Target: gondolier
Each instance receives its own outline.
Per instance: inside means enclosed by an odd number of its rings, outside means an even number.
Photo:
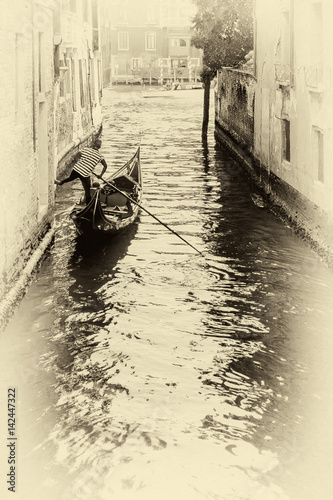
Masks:
[[[143,210],[201,255],[203,254],[184,238],[148,210],[141,205],[142,193],[142,181],[140,155],[140,145],[136,152],[129,161],[122,166],[107,180],[103,179],[102,175],[94,174],[104,182],[104,187],[100,187],[99,183],[95,183],[92,189],[93,195],[89,204],[84,207],[82,202],[77,203],[73,210],[71,211],[70,216],[75,224],[78,234],[82,236],[86,235],[103,236],[115,236],[130,226],[136,219],[139,213],[139,209]]]
[[[107,180],[103,179],[101,175],[94,174],[104,182],[103,188],[98,182],[94,182],[91,192],[93,193],[91,201],[85,207],[81,201],[75,205],[70,215],[76,226],[78,233],[90,237],[92,233],[97,236],[114,236],[122,231],[132,224],[138,216],[139,212],[139,206],[142,196],[142,183],[140,159],[140,146],[134,155]]]
[[[55,179],[55,184],[59,185],[63,185],[65,183],[70,182],[80,177],[85,193],[85,199],[87,205],[91,199],[90,188],[91,184],[91,180],[90,176],[93,171],[99,162],[103,165],[103,169],[101,175],[103,176],[107,168],[106,162],[104,158],[99,151],[102,144],[101,140],[97,139],[92,147],[86,147],[81,151],[81,155],[79,161],[75,165],[71,173],[68,177],[61,181]]]

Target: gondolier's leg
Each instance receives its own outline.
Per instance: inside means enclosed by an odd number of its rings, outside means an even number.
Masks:
[[[55,182],[58,185],[63,185],[65,183],[70,182],[74,180],[79,177],[80,177],[80,174],[74,170],[72,170],[71,174],[66,178],[61,181],[60,181],[56,179]]]
[[[85,197],[87,205],[91,199],[90,190],[91,181],[90,177],[84,177],[79,173],[73,169],[70,175],[66,178],[61,181],[55,180],[56,185],[62,185],[66,183],[70,182],[78,178],[80,178],[81,181],[85,192]]]
[[[85,193],[85,197],[86,203],[87,204],[90,202],[91,198],[90,190],[91,184],[91,178],[89,177],[84,177],[80,176],[81,181],[84,188]]]

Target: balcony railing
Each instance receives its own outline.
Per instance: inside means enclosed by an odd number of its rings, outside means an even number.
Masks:
[[[318,89],[321,85],[323,81],[323,69],[319,67],[315,66],[307,66],[305,67],[304,68],[304,72],[305,84],[309,87]]]
[[[278,63],[276,64],[275,65],[275,77],[276,81],[282,85],[289,85],[290,83],[290,73],[291,75],[290,67],[286,64]]]

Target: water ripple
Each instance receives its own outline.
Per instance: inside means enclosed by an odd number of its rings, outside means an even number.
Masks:
[[[214,146],[212,123],[210,128],[208,150],[202,147],[200,136],[202,93],[188,92],[171,102],[147,102],[135,87],[104,90],[103,151],[111,172],[125,162],[141,141],[144,185],[144,205],[205,254],[200,256],[142,211],[134,227],[109,243],[88,242],[77,237],[67,214],[74,198],[82,193],[79,183],[62,187],[57,194],[57,232],[54,244],[22,306],[28,310],[26,321],[13,323],[14,335],[8,330],[8,350],[24,367],[34,352],[34,366],[23,370],[26,390],[41,405],[37,424],[27,411],[28,427],[38,426],[34,453],[44,463],[45,449],[55,449],[51,458],[45,458],[45,466],[57,479],[56,499],[130,499],[205,498],[283,499],[298,489],[303,500],[314,491],[306,478],[307,465],[301,461],[300,444],[306,447],[310,463],[317,464],[318,450],[325,450],[325,440],[313,438],[315,426],[305,411],[331,397],[330,375],[318,375],[323,366],[330,367],[332,277],[304,242],[300,241],[266,209],[258,206],[245,173],[223,148]],[[47,480],[39,485],[44,494],[33,498],[52,498]],[[10,356],[2,369],[9,375],[14,365]],[[323,423],[325,438],[331,432]],[[23,342],[12,343],[20,334]],[[318,470],[328,470],[323,462]]]

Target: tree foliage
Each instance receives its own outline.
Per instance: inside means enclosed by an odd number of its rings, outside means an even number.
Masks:
[[[231,67],[239,67],[244,60],[245,55],[253,48],[253,0],[192,0],[199,9],[193,20],[194,35],[192,37],[191,42],[195,47],[203,50],[203,70],[202,75],[203,79],[209,78],[211,79],[215,76],[216,72],[224,66]]]

